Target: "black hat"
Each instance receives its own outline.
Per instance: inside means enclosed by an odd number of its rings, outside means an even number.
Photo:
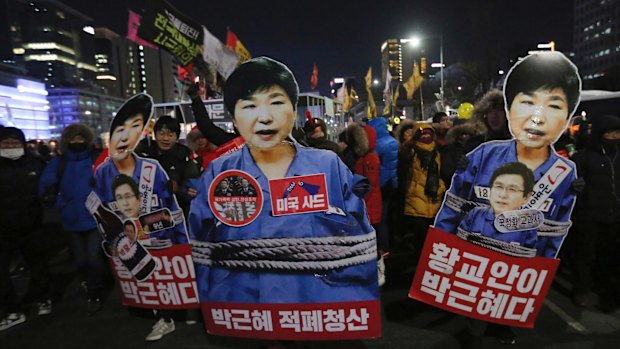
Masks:
[[[20,129],[13,127],[2,127],[4,128],[0,128],[0,141],[11,138],[14,139],[18,140],[25,144],[25,138],[24,134]]]
[[[305,131],[307,135],[309,135],[313,133],[316,127],[320,127],[324,134],[325,133],[327,128],[325,123],[323,119],[317,118],[312,118],[310,122],[310,120],[306,121],[305,125],[304,126],[304,131]]]

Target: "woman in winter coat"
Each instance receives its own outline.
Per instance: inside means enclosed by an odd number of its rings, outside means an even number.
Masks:
[[[400,192],[404,197],[402,198],[405,221],[405,238],[411,239],[416,260],[420,255],[428,228],[432,223],[440,207],[446,188],[440,174],[441,157],[435,144],[435,132],[431,125],[424,123],[416,123],[412,130],[411,138],[401,143],[399,154],[399,172],[401,176],[399,180],[403,185]]]
[[[60,143],[60,155],[52,158],[44,171],[39,184],[39,193],[46,201],[55,196],[54,206],[60,211],[62,229],[70,235],[72,251],[83,282],[87,290],[88,304],[87,309],[90,314],[101,309],[102,290],[102,276],[105,269],[105,265],[101,245],[101,236],[97,229],[96,222],[85,207],[85,202],[88,195],[92,190],[93,167],[95,156],[93,152],[94,134],[88,126],[81,124],[73,124],[66,127],[62,133]]]
[[[356,158],[353,172],[358,175],[365,177],[369,180],[371,187],[369,194],[365,197],[366,209],[371,224],[374,226],[381,221],[382,209],[382,203],[380,185],[380,161],[378,156],[374,149],[376,142],[376,132],[371,126],[361,126],[358,124],[351,124],[347,129],[347,149],[352,149]]]

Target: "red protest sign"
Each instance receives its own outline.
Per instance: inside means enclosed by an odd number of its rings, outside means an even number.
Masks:
[[[231,153],[238,150],[242,148],[245,143],[243,137],[238,137],[222,145],[210,152],[209,152],[203,156],[203,167],[206,168],[210,162],[221,156]]]
[[[143,281],[138,282],[117,257],[110,258],[113,272],[122,294],[122,304],[126,306],[145,308],[176,309],[197,308],[199,305],[194,266],[192,259],[190,244],[174,245],[169,248],[149,251],[156,263],[157,267],[151,276]]]
[[[287,340],[342,340],[380,338],[381,331],[380,300],[375,300],[352,302],[322,303],[269,304],[251,303],[224,303],[202,302],[201,306],[205,322],[205,328],[209,334],[238,337]]]
[[[486,321],[512,326],[532,328],[542,305],[559,264],[559,260],[541,257],[527,258],[513,257],[472,244],[454,235],[430,227],[422,252],[411,288],[409,292],[409,297],[457,314]]]
[[[300,176],[269,180],[269,185],[271,196],[272,214],[276,216],[314,212],[327,211],[329,208],[325,173],[310,175]]]
[[[208,193],[208,203],[215,217],[223,223],[230,226],[239,227],[249,224],[259,216],[262,210],[263,204],[263,194],[260,186],[256,179],[246,172],[235,170],[229,170],[221,173],[216,176],[210,185]]]

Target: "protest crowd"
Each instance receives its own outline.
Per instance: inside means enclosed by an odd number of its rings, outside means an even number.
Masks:
[[[461,257],[442,249],[443,244],[427,242],[439,231],[513,258],[562,260],[558,268],[572,278],[571,302],[580,307],[595,305],[608,314],[620,308],[620,233],[620,113],[571,119],[578,104],[581,83],[575,69],[560,53],[551,55],[557,68],[540,73],[536,54],[521,61],[507,77],[503,91],[493,88],[474,103],[473,109],[455,115],[440,111],[423,121],[418,114],[392,125],[393,115],[350,116],[345,128],[334,129],[319,115],[306,114],[305,125],[294,128],[299,87],[291,72],[281,63],[266,57],[253,58],[234,68],[223,89],[224,104],[234,120],[235,132],[227,132],[213,122],[202,99],[198,82],[186,89],[196,126],[185,134],[181,119],[164,114],[151,121],[153,102],[148,94],[138,94],[125,103],[112,121],[109,140],[100,139],[86,124],[67,125],[58,141],[27,140],[17,127],[0,126],[0,331],[16,331],[33,316],[47,317],[64,304],[55,292],[48,265],[63,250],[68,251],[83,291],[83,311],[94,317],[105,313],[109,292],[122,292],[125,306],[152,312],[154,327],[143,336],[150,342],[174,335],[177,323],[200,324],[216,334],[244,304],[268,304],[251,310],[253,330],[276,326],[266,319],[272,304],[340,304],[343,321],[325,324],[335,335],[368,328],[367,318],[380,321],[380,288],[391,282],[392,269],[405,265],[414,271],[415,284],[439,303],[444,295],[428,286],[445,287],[426,267],[443,269],[447,276]],[[468,317],[469,344],[475,348],[489,332],[503,345],[517,342],[510,320],[524,322],[533,305],[527,302],[523,316],[496,323]],[[516,288],[541,290],[552,282],[542,277],[533,282],[520,278]],[[28,292],[22,297],[13,285],[15,274],[29,277]],[[292,337],[266,338],[270,349],[287,348]],[[517,275],[514,266],[502,259],[492,273]],[[152,304],[147,295],[173,295]],[[528,222],[514,224],[517,210]],[[279,321],[282,328],[294,328],[295,322]],[[442,262],[427,261],[442,252]],[[418,290],[408,297],[423,301]],[[548,193],[536,189],[548,184]],[[489,305],[488,314],[498,309]]]

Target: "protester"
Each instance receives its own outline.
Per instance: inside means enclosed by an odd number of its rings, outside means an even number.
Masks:
[[[445,139],[446,145],[440,150],[441,158],[441,166],[440,170],[442,178],[445,184],[450,184],[460,161],[465,160],[466,148],[470,139],[484,136],[485,128],[477,127],[476,123],[467,122],[453,127],[448,131]]]
[[[50,297],[50,278],[47,263],[47,252],[41,238],[37,233],[41,225],[42,213],[42,204],[37,194],[40,177],[45,165],[42,161],[27,153],[24,134],[20,129],[12,127],[5,127],[0,129],[0,219],[2,226],[0,233],[0,306],[4,314],[0,323],[0,332],[26,321],[25,309],[18,299],[10,277],[9,271],[11,260],[15,252],[19,252],[30,269],[30,279],[29,286],[33,298],[37,303],[37,315],[46,315],[52,313],[52,303]]]
[[[179,121],[170,116],[165,115],[158,118],[154,126],[155,142],[148,144],[145,140],[139,144],[135,151],[140,156],[157,160],[164,169],[169,179],[172,191],[176,195],[178,202],[185,214],[189,214],[189,204],[191,200],[196,195],[196,191],[191,185],[187,186],[187,181],[193,178],[198,178],[200,174],[200,166],[197,162],[190,160],[191,156],[191,150],[187,147],[177,142],[181,133]]]
[[[194,240],[194,254],[201,253],[201,241],[212,243],[232,241],[249,242],[265,239],[287,238],[293,240],[298,238],[331,239],[346,230],[346,236],[368,236],[374,240],[374,231],[366,216],[362,192],[356,191],[365,182],[355,178],[333,152],[303,147],[288,139],[296,118],[297,84],[291,72],[282,64],[261,56],[239,66],[228,79],[224,91],[224,101],[227,108],[232,113],[236,126],[247,144],[241,150],[215,160],[201,179],[198,197],[193,201],[189,220],[190,230]],[[221,264],[227,260],[227,253],[211,255],[215,264],[195,260],[201,301],[217,302],[270,303],[293,303],[336,302],[377,298],[376,249],[364,250],[365,262],[344,267],[335,267],[322,271],[320,276],[311,271],[279,272],[268,267],[238,268]],[[324,173],[326,177],[328,201],[335,214],[320,212],[278,216],[272,215],[273,206],[248,215],[247,210],[235,212],[243,219],[254,219],[243,225],[237,225],[214,208],[208,189],[216,177],[228,170],[243,171],[263,190],[256,188],[269,203],[269,180],[280,178]],[[295,257],[287,253],[281,257],[288,259]]]
[[[509,130],[515,139],[483,143],[459,163],[444,204],[437,215],[434,225],[437,229],[454,234],[466,213],[479,204],[489,205],[489,188],[491,176],[497,167],[504,163],[521,162],[534,172],[535,181],[547,176],[548,171],[559,167],[565,175],[561,182],[556,179],[546,194],[541,193],[534,202],[528,202],[531,208],[540,209],[544,203],[543,198],[550,199],[550,206],[544,213],[545,223],[539,228],[536,249],[536,256],[555,258],[570,227],[570,217],[575,198],[576,171],[573,163],[557,155],[551,145],[560,137],[579,101],[581,82],[575,66],[560,52],[546,52],[531,55],[520,61],[507,75],[504,87],[505,106],[508,111]],[[490,110],[485,114],[479,113],[477,117],[486,116],[485,123],[491,130],[486,138],[502,136],[504,128],[499,116],[499,110],[494,106],[478,110]],[[494,325],[499,342],[512,344],[517,341],[510,327]],[[470,332],[475,341],[480,341],[487,323],[471,320],[472,327]],[[491,97],[498,92],[489,92],[478,105],[493,105]]]
[[[448,132],[453,125],[452,121],[449,117],[447,113],[443,112],[438,112],[433,115],[432,121],[432,125],[435,130],[436,134],[436,144],[440,149],[446,145],[446,141],[445,138]]]
[[[191,106],[198,129],[205,138],[209,140],[209,142],[217,146],[220,146],[240,136],[235,129],[235,133],[229,133],[215,125],[209,117],[207,110],[200,96],[200,88],[199,83],[195,83],[188,88],[187,93],[190,97],[192,102]]]
[[[209,155],[216,147],[214,144],[209,142],[198,129],[194,129],[188,133],[186,137],[186,145],[192,152],[190,159],[197,162],[201,166],[202,170],[206,170],[211,160]]]
[[[428,228],[432,223],[441,204],[446,187],[440,176],[441,157],[438,151],[435,141],[435,132],[431,125],[426,123],[416,123],[411,138],[402,143],[399,150],[399,181],[403,184],[401,193],[404,213],[405,237],[413,246],[415,264],[419,258],[427,233]]]
[[[388,221],[391,203],[398,185],[397,171],[398,163],[398,141],[389,133],[386,119],[382,117],[378,117],[371,120],[367,123],[376,130],[377,136],[377,142],[376,151],[380,159],[381,166],[380,171],[380,180],[382,199],[383,203],[382,208],[382,219],[378,226],[378,230],[379,248],[383,250],[384,255],[389,253],[389,240],[390,231]]]
[[[370,191],[364,199],[366,206],[366,212],[373,227],[377,230],[382,218],[382,203],[380,183],[380,159],[375,151],[376,137],[376,133],[375,129],[367,125],[361,125],[354,123],[349,125],[346,131],[348,142],[346,149],[351,149],[355,156],[355,160],[353,173],[367,178],[370,183]],[[377,238],[379,251],[378,252],[378,271],[379,285],[382,286],[385,282],[385,268],[383,258],[380,251],[385,250],[387,246],[381,244],[385,239],[378,236]]]
[[[174,184],[168,180],[165,171],[157,161],[136,156],[134,151],[143,133],[146,123],[152,113],[152,99],[147,94],[138,94],[127,101],[117,113],[110,128],[111,132],[110,138],[109,159],[99,166],[95,174],[96,180],[95,192],[103,204],[107,204],[117,200],[113,189],[114,183],[120,175],[131,178],[138,186],[142,185],[146,188],[139,192],[147,199],[150,212],[160,209],[168,209],[173,216],[182,216],[182,210],[179,206],[173,192]],[[175,330],[174,320],[165,313],[153,327],[152,331],[146,337],[146,341],[156,341]],[[174,227],[161,232],[175,244],[188,244],[186,228],[183,224],[178,224]],[[173,126],[168,126],[166,133],[160,141],[164,150],[170,150],[176,143],[176,133]],[[164,129],[163,123],[160,130]],[[171,230],[171,234],[166,233]],[[147,178],[148,182],[143,179]]]
[[[51,160],[43,173],[39,186],[39,195],[60,211],[62,230],[70,235],[71,247],[80,276],[87,292],[87,311],[92,314],[100,310],[102,306],[103,273],[106,267],[101,247],[102,240],[95,221],[86,208],[85,204],[88,194],[92,191],[93,171],[93,166],[96,155],[93,150],[94,133],[84,124],[73,124],[68,126],[63,130],[60,142],[60,154]]]
[[[616,258],[620,253],[620,175],[620,119],[619,115],[597,115],[592,122],[592,133],[588,147],[577,152],[572,159],[576,164],[579,175],[585,180],[585,189],[578,197],[574,217],[575,224],[571,230],[572,240],[570,256],[573,279],[573,302],[580,306],[588,306],[590,301],[588,294],[596,284],[599,295],[599,306],[606,312],[612,312],[620,307],[618,296],[620,289],[620,268]]]
[[[504,105],[504,97],[502,91],[495,89],[491,89],[474,105],[473,116],[465,123],[476,125],[474,126],[482,132],[471,138],[466,144],[464,149],[466,154],[474,149],[479,145],[485,142],[493,140],[506,140],[512,138],[508,126]]]
[[[323,119],[317,118],[309,118],[306,122],[304,126],[304,130],[306,135],[306,143],[311,147],[319,149],[323,149],[330,150],[340,155],[340,149],[338,144],[327,139],[327,127]]]

